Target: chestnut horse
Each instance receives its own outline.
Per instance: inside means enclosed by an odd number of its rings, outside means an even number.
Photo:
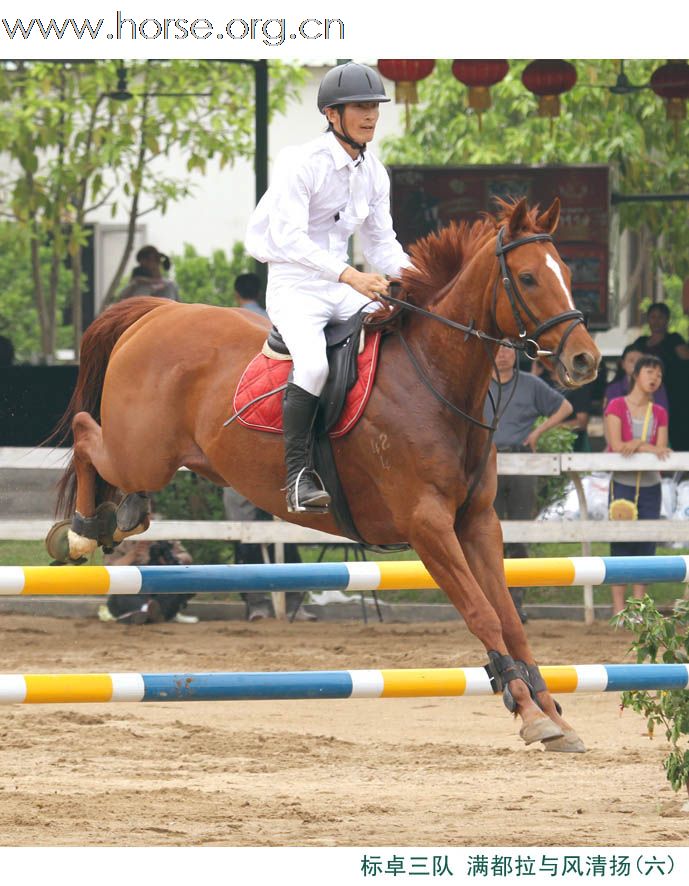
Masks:
[[[493,507],[496,490],[496,453],[481,419],[498,340],[510,337],[531,356],[549,354],[563,384],[574,387],[594,379],[600,355],[571,300],[569,274],[550,237],[559,220],[559,201],[541,214],[523,201],[502,204],[499,214],[470,224],[453,225],[420,241],[410,251],[415,268],[403,272],[402,283],[410,309],[401,311],[400,333],[384,336],[375,386],[361,420],[350,433],[332,442],[336,463],[358,532],[371,544],[409,543],[490,655],[489,671],[508,708],[522,717],[521,735],[527,744],[541,740],[549,750],[582,751],[584,746],[546,690],[505,583],[501,527]],[[61,483],[61,501],[73,517],[65,560],[75,562],[105,541],[96,509],[118,489],[126,494],[113,541],[149,526],[141,492],[161,490],[183,465],[217,484],[231,486],[261,508],[285,520],[336,534],[340,532],[331,515],[288,514],[285,507],[283,445],[279,436],[251,430],[236,422],[224,427],[239,377],[265,340],[269,323],[255,314],[240,310],[138,297],[108,308],[84,335],[78,384],[63,422],[74,434],[73,458]]]

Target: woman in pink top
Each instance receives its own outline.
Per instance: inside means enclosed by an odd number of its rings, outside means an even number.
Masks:
[[[632,376],[632,386],[627,396],[611,399],[605,410],[605,434],[609,450],[628,457],[637,452],[654,453],[661,460],[669,456],[668,439],[668,414],[666,409],[653,402],[655,393],[663,382],[663,365],[659,357],[645,356],[637,361]],[[637,493],[637,481],[639,490],[637,505],[639,519],[658,519],[660,515],[661,495],[661,479],[659,471],[627,471],[612,473],[610,500],[624,498],[634,503]],[[633,542],[612,542],[611,556],[654,556],[656,543],[637,541]],[[616,615],[625,606],[625,585],[612,585],[613,610]],[[646,593],[645,584],[633,584],[633,596],[639,600]],[[643,431],[649,406],[651,411],[645,435]]]

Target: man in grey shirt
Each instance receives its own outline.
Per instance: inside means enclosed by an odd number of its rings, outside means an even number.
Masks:
[[[497,376],[493,375],[490,384],[490,393],[484,407],[485,421],[492,422],[494,415],[493,401],[499,407],[499,423],[493,439],[498,452],[535,452],[538,440],[542,433],[566,420],[572,413],[572,405],[558,392],[534,375],[515,372],[516,350],[501,346],[496,353]],[[499,476],[497,493],[494,505],[500,519],[533,520],[537,514],[536,478],[532,476]],[[529,557],[528,547],[522,543],[505,544],[505,557]],[[522,622],[528,618],[522,608],[524,596],[523,589],[509,588]],[[534,429],[534,422],[541,416],[547,417],[543,423]]]

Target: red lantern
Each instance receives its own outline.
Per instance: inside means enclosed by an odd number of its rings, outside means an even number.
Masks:
[[[577,79],[576,69],[572,64],[563,60],[535,60],[526,67],[522,74],[522,81],[525,87],[539,98],[539,116],[554,118],[560,115],[560,95],[572,89]]]
[[[654,71],[650,80],[651,87],[655,93],[666,101],[666,112],[668,120],[679,121],[686,118],[687,114],[686,103],[689,98],[689,65],[684,61],[671,61]]]
[[[404,102],[405,106],[406,127],[408,131],[410,124],[410,105],[417,103],[418,97],[416,83],[430,75],[435,66],[435,60],[411,59],[413,60],[378,60],[378,69],[383,76],[395,82],[395,99],[397,103]]]
[[[509,63],[505,60],[469,60],[459,59],[453,61],[452,72],[457,80],[469,87],[469,106],[480,114],[491,107],[491,98],[489,88],[503,80],[509,69]]]
[[[411,59],[413,60],[378,60],[378,68],[381,75],[395,82],[395,102],[403,102],[408,105],[418,102],[416,83],[430,75],[435,68],[435,60]]]

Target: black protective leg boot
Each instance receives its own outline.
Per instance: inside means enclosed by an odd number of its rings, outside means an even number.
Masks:
[[[283,402],[283,424],[286,466],[287,470],[287,503],[288,511],[295,512],[309,511],[321,513],[326,511],[331,500],[330,496],[323,486],[318,475],[311,466],[311,447],[313,426],[319,399],[293,383],[288,383]]]

